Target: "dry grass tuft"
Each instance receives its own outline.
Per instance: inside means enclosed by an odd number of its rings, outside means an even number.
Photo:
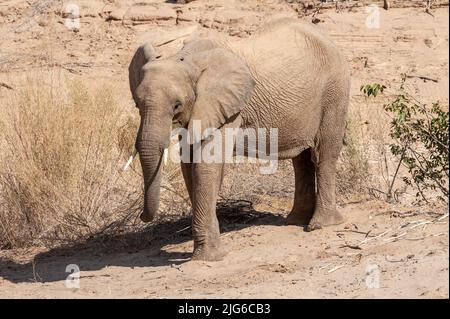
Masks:
[[[336,191],[339,198],[342,199],[349,198],[351,195],[367,193],[367,185],[370,177],[368,147],[367,149],[368,141],[364,138],[363,127],[364,123],[354,112],[350,112],[347,121],[347,127],[345,141],[344,145],[342,149],[337,167],[337,187]]]
[[[105,86],[90,90],[79,81],[66,79],[59,72],[25,77],[14,91],[4,99],[0,123],[2,134],[0,162],[0,248],[9,248],[33,245],[47,245],[83,239],[99,233],[118,232],[135,223],[137,214],[141,206],[142,190],[139,172],[122,172],[120,167],[129,154],[134,143],[135,125],[128,107],[121,107],[114,96],[114,88]]]

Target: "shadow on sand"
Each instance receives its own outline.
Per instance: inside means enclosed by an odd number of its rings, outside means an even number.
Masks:
[[[192,252],[168,252],[163,249],[164,246],[183,243],[192,240],[190,225],[191,217],[185,217],[172,221],[163,221],[153,224],[138,232],[121,234],[110,236],[100,236],[62,247],[53,248],[46,252],[37,254],[32,261],[25,263],[19,263],[7,258],[0,257],[0,277],[13,283],[28,282],[49,282],[65,280],[70,272],[66,272],[66,267],[71,264],[76,264],[82,272],[99,270],[108,266],[133,267],[157,267],[183,263],[189,260]],[[251,202],[241,200],[232,202],[219,203],[217,209],[220,226],[222,234],[257,225],[285,225],[285,220],[284,216],[266,212],[255,211]]]

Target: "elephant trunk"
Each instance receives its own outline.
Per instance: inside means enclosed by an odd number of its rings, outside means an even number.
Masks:
[[[151,124],[146,121],[144,116],[144,118],[141,122],[136,142],[136,149],[138,150],[144,179],[144,208],[140,217],[143,222],[149,222],[153,220],[157,213],[159,208],[161,172],[164,149],[169,145],[169,135],[164,134],[161,137],[161,133],[169,129],[161,129],[159,124]]]

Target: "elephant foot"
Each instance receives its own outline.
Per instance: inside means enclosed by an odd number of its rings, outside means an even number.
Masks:
[[[208,245],[202,244],[204,245],[199,245],[194,248],[194,251],[191,260],[204,261],[219,261],[224,259],[222,258],[226,255],[224,251],[219,247],[218,246],[220,245]]]
[[[325,210],[321,211],[315,212],[306,229],[309,232],[314,230],[321,229],[324,227],[336,225],[344,223],[346,220],[337,210],[331,211],[326,211]]]
[[[149,214],[147,214],[143,212],[144,213],[141,213],[140,217],[141,221],[143,221],[145,223],[150,223],[154,218],[155,217]]]
[[[293,225],[304,226],[308,225],[313,215],[314,211],[313,209],[305,209],[301,210],[295,210],[297,211],[292,210],[289,214],[286,219],[287,224],[289,225]]]

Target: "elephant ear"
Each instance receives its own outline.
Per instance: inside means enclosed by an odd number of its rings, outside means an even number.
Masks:
[[[136,93],[137,88],[141,82],[143,77],[142,68],[145,64],[157,58],[157,55],[153,47],[149,42],[140,46],[135,53],[131,61],[128,69],[129,71],[129,80],[130,88],[132,95],[137,107],[138,107],[138,99]]]
[[[192,137],[191,142],[197,141],[201,137],[194,134],[194,126],[197,127],[196,121],[200,121],[201,133],[206,129],[217,129],[236,118],[244,106],[249,100],[255,84],[248,67],[243,60],[228,50],[221,48],[215,48],[213,49],[199,52],[191,55],[192,62],[200,68],[200,74],[196,86],[196,101],[193,106],[188,126],[188,130]],[[207,136],[202,136],[203,140]]]

